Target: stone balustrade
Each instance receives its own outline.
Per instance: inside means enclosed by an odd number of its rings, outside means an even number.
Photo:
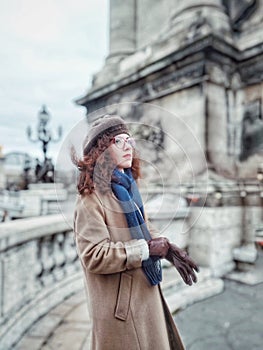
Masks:
[[[74,242],[72,228],[64,219],[61,214],[17,220],[0,224],[0,349],[10,349],[34,322],[71,294],[83,288],[82,274]]]

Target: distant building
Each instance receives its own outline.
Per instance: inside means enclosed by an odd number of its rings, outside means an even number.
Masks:
[[[33,176],[33,169],[35,161],[29,154],[22,152],[11,152],[6,154],[5,155],[4,163],[3,165],[3,169],[5,177],[5,188],[12,189],[19,188],[23,183],[25,172],[26,169],[30,173],[29,175]]]

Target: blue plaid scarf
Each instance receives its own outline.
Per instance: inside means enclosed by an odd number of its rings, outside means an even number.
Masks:
[[[119,201],[125,215],[132,239],[144,239],[147,241],[151,239],[151,236],[145,223],[144,218],[144,210],[142,200],[136,183],[132,175],[131,169],[126,169],[124,173],[120,172],[119,170],[115,169],[112,176],[111,187],[114,194]],[[145,274],[151,285],[156,285],[160,283],[162,279],[162,272],[160,258],[151,256],[148,259],[142,262],[142,267]]]

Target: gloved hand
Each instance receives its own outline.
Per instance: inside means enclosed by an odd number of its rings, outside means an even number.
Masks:
[[[176,244],[169,243],[169,249],[167,254],[165,258],[174,265],[177,270],[186,284],[191,285],[197,282],[197,279],[195,271],[199,273],[199,269],[198,267],[192,259],[188,256],[186,252],[175,245]]]
[[[164,237],[157,237],[159,238],[155,238],[148,241],[149,253],[150,256],[158,256],[161,258],[163,258],[167,256],[168,250],[170,246],[168,239]]]

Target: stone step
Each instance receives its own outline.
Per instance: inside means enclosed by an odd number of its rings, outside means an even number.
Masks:
[[[192,286],[188,286],[179,290],[178,290],[166,297],[166,300],[171,312],[173,313],[190,305],[194,303],[221,293],[223,292],[224,288],[224,283],[222,279],[218,278],[211,278]]]
[[[255,243],[259,244],[259,245],[263,246],[263,223],[261,226],[256,229],[255,236]]]
[[[211,270],[207,268],[201,268],[198,274],[198,282],[191,286],[186,285],[181,278],[178,272],[172,266],[167,269],[163,269],[164,280],[161,285],[162,289],[164,295],[171,312],[173,313],[190,305],[196,302],[215,295],[221,293],[224,288],[224,284],[223,280],[219,278],[215,278],[211,277]]]
[[[249,243],[244,245],[233,249],[233,259],[237,261],[238,262],[249,263],[253,263],[256,261],[257,255],[257,251],[254,243]]]

